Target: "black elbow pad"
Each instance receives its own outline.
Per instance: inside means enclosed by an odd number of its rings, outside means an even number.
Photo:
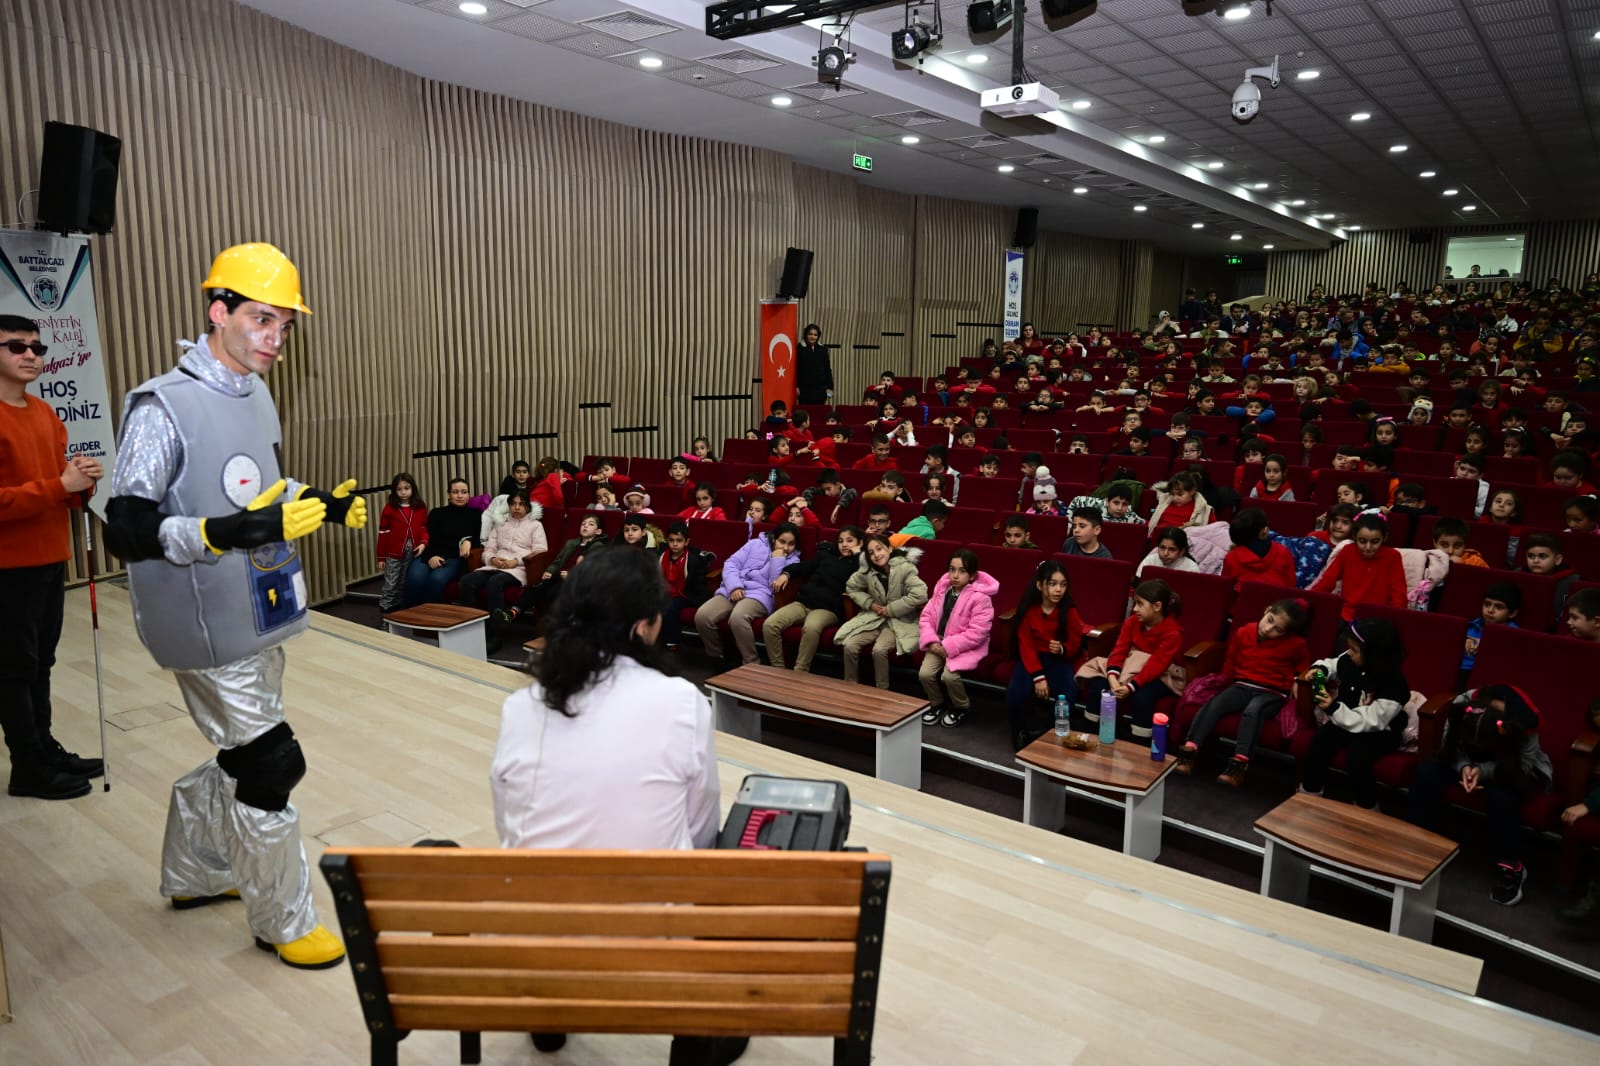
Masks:
[[[163,558],[164,550],[159,537],[159,529],[165,516],[159,509],[159,503],[141,497],[124,495],[112,498],[106,507],[105,538],[107,546],[114,555],[126,562]]]

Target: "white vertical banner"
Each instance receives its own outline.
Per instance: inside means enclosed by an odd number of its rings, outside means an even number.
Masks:
[[[1022,321],[1022,303],[1024,260],[1024,253],[1018,249],[1005,251],[1003,339],[1015,339],[1020,336]]]
[[[115,439],[104,354],[100,336],[92,281],[90,246],[88,236],[62,236],[41,231],[0,230],[0,313],[21,315],[38,322],[41,343],[46,346],[43,373],[27,390],[50,404],[67,428],[68,457],[82,454],[101,460],[108,477],[115,461]],[[91,506],[103,518],[107,493],[99,492]]]

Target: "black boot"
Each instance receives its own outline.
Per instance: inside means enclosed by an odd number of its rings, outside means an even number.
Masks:
[[[92,790],[87,778],[70,774],[51,764],[44,752],[40,750],[27,756],[17,752],[12,753],[13,762],[8,791],[13,796],[56,800],[76,798],[86,795]]]
[[[103,760],[96,758],[83,758],[72,752],[67,751],[55,738],[47,738],[43,745],[45,761],[55,768],[71,776],[90,778],[102,777],[104,773]]]
[[[669,1054],[669,1066],[728,1066],[742,1056],[749,1044],[749,1037],[694,1037],[674,1036]]]

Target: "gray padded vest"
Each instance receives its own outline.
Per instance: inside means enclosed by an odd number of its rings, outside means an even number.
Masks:
[[[186,670],[215,667],[241,659],[293,637],[307,627],[306,588],[298,552],[291,544],[277,543],[250,550],[235,550],[191,566],[177,566],[163,559],[133,562],[128,569],[138,635],[159,665],[167,669]],[[126,397],[124,416],[143,395],[161,402],[177,429],[182,445],[182,464],[159,507],[166,516],[219,517],[242,509],[244,494],[253,495],[281,478],[277,450],[282,435],[275,405],[265,384],[258,381],[248,397],[232,397],[216,391],[179,369],[146,382]],[[258,474],[257,482],[242,476]]]

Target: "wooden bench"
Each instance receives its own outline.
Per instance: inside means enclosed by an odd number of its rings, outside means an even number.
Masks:
[[[871,730],[875,739],[875,777],[920,790],[922,715],[929,705],[926,700],[839,680],[757,664],[748,664],[712,677],[705,684],[714,708],[716,729],[757,742],[761,741],[760,713],[824,721],[835,725]]]
[[[1389,932],[1425,942],[1431,942],[1441,870],[1459,853],[1459,844],[1399,819],[1321,797],[1298,792],[1255,822],[1255,830],[1266,839],[1260,894],[1305,906],[1312,862],[1391,885],[1393,895]]]
[[[429,603],[383,615],[387,630],[392,634],[426,641],[424,634],[433,634],[438,647],[480,660],[487,660],[485,622],[489,613],[477,608],[441,603]]]
[[[718,1036],[798,1035],[834,1038],[834,1063],[869,1066],[891,865],[882,854],[731,851],[559,851],[429,848],[351,848],[327,850],[319,865],[331,887],[376,1065],[397,1063],[398,1042],[413,1030],[458,1031],[463,1064],[481,1061],[481,1032],[624,1033]]]

